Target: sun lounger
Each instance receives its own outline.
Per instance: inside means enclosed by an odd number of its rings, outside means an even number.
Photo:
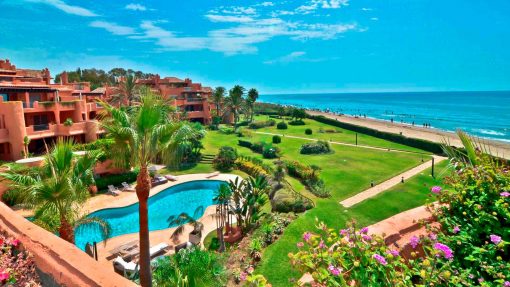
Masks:
[[[118,273],[129,274],[139,270],[139,265],[133,262],[134,261],[128,262],[126,262],[123,258],[119,257],[117,257],[113,262],[114,268]]]
[[[157,244],[157,245],[150,248],[150,256],[151,258],[162,253],[166,252],[166,251],[169,247],[170,246],[166,243],[159,243],[161,244]]]
[[[176,181],[179,179],[175,176],[171,175],[165,175],[164,177],[170,181]]]
[[[135,190],[133,186],[132,185],[125,182],[122,182],[123,190],[126,191],[133,191]]]
[[[212,172],[214,173],[210,173],[210,174],[206,176],[206,178],[210,178],[218,176],[220,173],[221,172]]]
[[[175,247],[175,253],[178,253],[180,250],[185,249],[191,248],[193,245],[194,244],[190,242],[187,242],[180,244],[176,246]]]
[[[113,195],[113,196],[117,196],[122,192],[120,191],[112,185],[109,185],[108,188],[108,192],[106,193]]]

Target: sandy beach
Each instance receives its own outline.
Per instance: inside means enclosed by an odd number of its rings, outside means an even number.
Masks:
[[[338,116],[334,114],[324,112],[308,110],[307,112],[312,115],[320,115],[343,122],[367,127],[381,131],[394,133],[397,134],[401,133],[407,137],[417,138],[431,141],[441,143],[445,141],[449,142],[452,146],[461,147],[462,143],[456,134],[433,128],[427,128],[409,125],[410,124],[393,123],[386,121],[369,118],[362,118],[345,115]],[[510,144],[503,142],[494,140],[480,139],[486,146],[490,147],[492,154],[506,159],[510,159]]]

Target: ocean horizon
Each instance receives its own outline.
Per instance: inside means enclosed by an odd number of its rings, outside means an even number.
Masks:
[[[413,124],[420,127],[428,123],[430,127],[450,132],[461,129],[475,136],[503,141],[510,142],[510,91],[474,91],[472,92],[392,92],[370,93],[323,93],[301,94],[270,94],[260,95],[259,101],[263,102],[279,104],[344,114],[354,116],[366,117],[399,123]]]

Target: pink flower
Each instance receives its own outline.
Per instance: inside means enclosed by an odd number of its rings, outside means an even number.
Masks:
[[[500,193],[500,196],[505,197],[509,197],[510,196],[510,192],[505,192],[507,191]]]
[[[435,186],[431,188],[431,192],[435,194],[439,194],[442,190],[443,189],[439,186]]]
[[[347,229],[342,229],[342,231],[341,229],[339,233],[344,236],[348,234],[348,233]]]
[[[245,281],[247,277],[248,274],[246,272],[242,272],[240,275],[240,279],[241,281]]]
[[[0,282],[4,281],[5,280],[9,279],[10,275],[5,271],[0,271]]]
[[[364,234],[361,235],[364,240],[367,241],[371,241],[372,239],[372,237],[368,235]]]
[[[399,256],[399,251],[397,250],[388,250],[387,253],[392,255],[396,257]]]
[[[460,227],[459,226],[455,226],[452,231],[455,235],[456,234],[460,231]]]
[[[246,270],[246,273],[251,274],[255,271],[254,270],[253,266],[249,266]]]
[[[417,247],[420,242],[420,240],[417,236],[413,236],[412,238],[411,236],[410,243],[411,246],[414,250]]]
[[[490,238],[491,242],[497,245],[498,244],[502,241],[501,237],[497,235],[492,234],[491,236],[490,234]]]
[[[378,254],[374,254],[373,257],[375,259],[381,264],[383,265],[387,265],[387,262],[384,257]]]
[[[303,242],[299,242],[296,244],[298,248],[302,248],[304,245],[304,243]]]
[[[309,232],[305,232],[303,235],[303,240],[306,242],[308,242],[312,236],[313,235]]]
[[[429,236],[430,239],[434,241],[438,240],[437,239],[437,234],[433,233],[430,233]]]
[[[325,245],[323,240],[321,240],[318,246],[318,247],[322,249],[326,248],[326,245]]]
[[[510,287],[510,281],[505,281],[503,285],[505,287]]]
[[[360,229],[360,233],[362,233],[367,234],[368,232],[368,227],[362,227],[364,228]]]
[[[442,252],[444,257],[447,259],[452,259],[453,257],[453,252],[447,245],[440,243],[435,243],[434,245],[434,249],[435,249]],[[438,256],[440,256],[439,254]]]
[[[14,239],[16,240],[12,240],[10,244],[14,247],[16,247],[21,243],[19,239]]]
[[[342,268],[338,268],[332,265],[329,265],[328,269],[330,273],[334,276],[336,276],[340,275],[341,271],[343,270]]]

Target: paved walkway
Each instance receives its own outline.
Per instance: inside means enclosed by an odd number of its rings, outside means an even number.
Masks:
[[[359,145],[333,141],[327,141],[331,144],[347,146],[354,147],[369,149],[376,150],[384,151],[399,152],[404,153],[423,154],[427,154],[425,153],[416,152],[410,151],[400,150],[388,148],[379,147],[364,145]],[[273,133],[265,132],[254,132],[258,134],[271,135],[277,135],[286,138],[290,138],[306,140],[311,141],[318,141],[319,139],[305,137],[288,135],[282,134]]]
[[[385,191],[392,187],[397,185],[401,183],[402,177],[406,180],[418,174],[431,167],[433,161],[428,161],[411,169],[388,180],[384,182],[355,195],[340,202],[344,207],[350,207],[367,199],[375,196],[380,193]],[[446,159],[446,157],[444,157],[433,155],[436,164]]]

